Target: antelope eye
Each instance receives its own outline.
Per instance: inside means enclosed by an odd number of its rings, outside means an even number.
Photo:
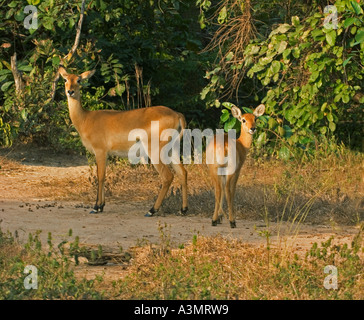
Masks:
[[[246,121],[247,120],[243,118],[242,122],[245,123]]]
[[[79,83],[80,85],[81,81],[80,78],[79,80],[78,78],[77,83]]]

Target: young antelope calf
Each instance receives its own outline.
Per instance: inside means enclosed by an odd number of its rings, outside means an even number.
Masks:
[[[212,225],[215,226],[222,221],[222,215],[218,214],[224,210],[222,208],[224,196],[227,202],[230,224],[231,228],[235,228],[236,226],[233,202],[235,194],[236,186],[242,166],[245,160],[252,143],[253,135],[256,130],[255,126],[257,117],[263,115],[265,111],[265,106],[261,104],[251,113],[242,114],[241,110],[234,105],[231,110],[233,116],[241,122],[241,131],[239,139],[229,139],[226,133],[222,142],[216,135],[208,146],[205,153],[214,155],[214,159],[213,164],[208,164],[209,174],[213,181],[215,192],[215,208],[212,220]],[[220,159],[226,159],[225,163]]]

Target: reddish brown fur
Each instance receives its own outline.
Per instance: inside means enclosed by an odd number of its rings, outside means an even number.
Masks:
[[[232,113],[241,123],[241,133],[239,138],[233,141],[233,148],[235,145],[235,159],[233,159],[232,153],[229,153],[229,147],[227,135],[224,136],[223,146],[220,146],[218,141],[215,136],[214,140],[208,146],[206,152],[214,152],[215,160],[213,164],[208,165],[209,173],[213,181],[215,192],[215,209],[212,221],[214,226],[221,221],[222,217],[219,213],[222,209],[222,205],[224,197],[225,196],[228,205],[229,217],[231,227],[236,227],[233,203],[235,194],[236,186],[242,166],[245,161],[247,155],[252,142],[252,135],[255,131],[255,122],[257,117],[263,114],[265,109],[264,105],[260,105],[255,110],[253,114],[247,114],[241,115],[241,110],[234,106],[232,109]],[[236,165],[235,169],[232,174],[222,175],[218,175],[218,169],[231,166],[233,166],[234,160]],[[220,165],[217,160],[217,157],[222,158],[222,151],[225,157],[228,157],[228,165]]]
[[[148,154],[151,155],[151,121],[159,121],[159,134],[166,129],[174,129],[179,130],[181,136],[186,124],[184,116],[180,113],[176,112],[169,108],[162,106],[138,109],[127,111],[105,110],[91,111],[83,109],[81,104],[80,89],[80,82],[89,78],[94,74],[94,71],[85,72],[80,75],[68,74],[62,66],[59,71],[62,76],[66,81],[65,86],[71,120],[79,133],[83,143],[88,150],[95,154],[97,166],[98,186],[97,198],[95,208],[96,211],[102,211],[105,202],[104,187],[105,175],[108,155],[113,153],[126,154],[135,141],[128,141],[129,132],[134,129],[144,129],[148,134],[149,147]],[[159,209],[173,179],[173,174],[168,166],[159,161],[155,166],[162,179],[162,187],[153,208],[155,212]],[[187,210],[187,173],[182,164],[173,164],[174,169],[182,182],[182,195],[183,201],[182,208]],[[159,140],[159,151],[169,142]]]

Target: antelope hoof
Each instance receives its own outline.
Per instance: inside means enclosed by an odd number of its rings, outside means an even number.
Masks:
[[[99,206],[97,205],[94,206],[93,210],[90,211],[90,214],[97,214],[103,212],[103,207],[104,209],[105,204],[103,204]]]
[[[232,228],[236,228],[236,222],[234,221],[230,221],[230,227]]]
[[[212,226],[217,226],[218,222],[218,220],[212,220]]]
[[[222,221],[223,217],[224,216],[220,215],[217,220],[218,225],[219,224],[222,224]]]
[[[155,210],[154,207],[152,208],[143,216],[147,217],[151,217],[159,210]]]
[[[184,216],[185,215],[187,214],[188,208],[189,207],[184,207],[186,208],[181,208],[180,213],[180,214]]]

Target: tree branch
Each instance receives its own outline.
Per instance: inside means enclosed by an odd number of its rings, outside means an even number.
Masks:
[[[15,51],[13,56],[11,56],[11,68],[13,75],[15,83],[16,90],[16,94],[18,95],[22,93],[24,89],[24,82],[22,76],[17,67],[17,56]]]
[[[85,5],[86,0],[83,0],[81,5],[80,16],[76,29],[76,35],[74,43],[69,53],[62,59],[60,60],[69,62],[72,58],[78,47],[80,40],[82,25],[84,17]],[[52,83],[51,99],[51,103],[53,101],[55,97],[57,84],[60,76],[60,75],[57,69],[57,71],[55,77]]]

